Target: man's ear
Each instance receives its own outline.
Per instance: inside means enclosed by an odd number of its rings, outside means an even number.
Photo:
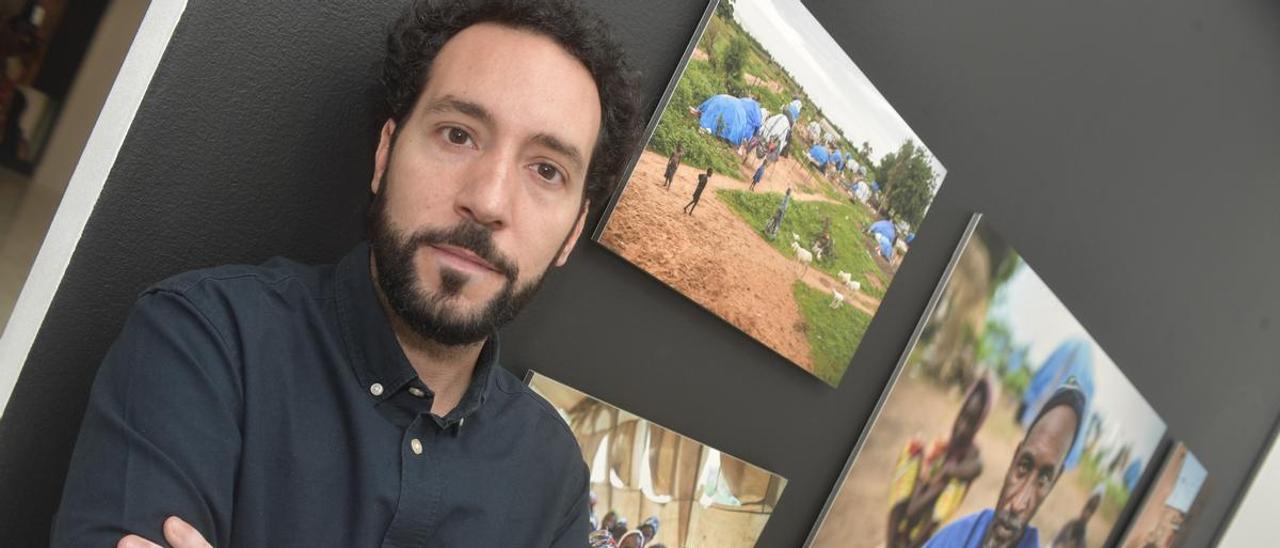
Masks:
[[[584,200],[582,207],[573,229],[564,243],[560,252],[555,262],[555,266],[560,267],[566,263],[579,238],[584,229],[586,216],[590,208],[590,204],[589,200]]]
[[[380,133],[380,138],[378,146],[375,153],[375,160],[372,180],[371,183],[371,191],[376,195],[380,190],[380,186],[388,164],[390,152],[396,129],[396,124],[393,118],[388,118],[384,124]]]

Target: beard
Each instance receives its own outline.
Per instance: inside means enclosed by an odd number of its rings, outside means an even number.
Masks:
[[[373,198],[368,217],[370,247],[374,256],[378,285],[389,306],[408,328],[419,336],[446,346],[462,346],[481,342],[510,321],[530,301],[542,284],[547,268],[528,284],[517,287],[519,268],[494,245],[491,230],[476,222],[466,219],[447,229],[422,229],[412,233],[401,233],[391,225],[387,210],[387,181],[384,175],[379,193]],[[499,292],[476,312],[468,313],[459,309],[456,299],[471,280],[469,275],[451,268],[440,266],[440,287],[433,291],[422,286],[415,264],[416,253],[426,246],[442,244],[454,246],[471,251],[494,267],[506,279]]]
[[[984,548],[993,548],[1009,546],[1014,546],[1022,537],[1025,532],[1026,523],[1014,515],[1006,511],[997,509],[988,528],[989,532],[984,543]],[[1011,530],[1015,531],[1014,535],[1006,541],[1001,541],[995,538],[994,529],[997,523],[1002,525]]]

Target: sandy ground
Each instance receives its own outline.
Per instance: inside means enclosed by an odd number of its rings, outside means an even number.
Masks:
[[[839,547],[884,547],[887,523],[889,482],[899,453],[911,435],[919,435],[924,441],[947,437],[960,404],[961,395],[956,391],[946,391],[927,381],[903,375],[875,425],[814,544],[816,548]],[[1014,421],[1015,403],[1003,396],[980,431],[978,441],[983,455],[984,471],[974,483],[953,520],[994,506],[999,496],[1000,485],[1022,434]],[[1048,547],[1064,523],[1079,513],[1091,491],[1081,483],[1076,468],[1062,476],[1032,522],[1039,530],[1041,544]],[[1101,548],[1116,518],[1098,512],[1087,526],[1087,545]],[[946,417],[941,422],[930,417]]]
[[[689,201],[696,184],[697,170],[682,165],[669,191],[661,186],[666,158],[646,150],[639,161],[600,239],[602,244],[808,371],[813,369],[802,316],[792,296],[792,282],[798,278],[827,293],[840,282],[815,269],[804,270],[798,262],[779,253],[714,195],[717,188],[746,189],[748,184],[725,176],[713,176],[692,216],[680,211]],[[783,191],[787,183],[787,169],[778,169],[757,187],[757,191]],[[845,303],[873,315],[880,301],[865,294],[847,295]],[[793,193],[793,200],[831,200],[824,195]],[[808,173],[794,165],[796,172],[808,177]]]

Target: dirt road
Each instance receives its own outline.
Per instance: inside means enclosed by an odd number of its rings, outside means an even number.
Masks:
[[[746,183],[722,176],[713,176],[692,216],[681,212],[696,186],[696,169],[682,165],[669,191],[661,186],[666,159],[647,150],[642,156],[600,240],[602,244],[805,369],[812,372],[811,350],[804,329],[805,321],[792,296],[792,284],[802,273],[799,263],[778,253],[751,227],[714,196],[716,188],[746,189]],[[825,293],[842,285],[826,274],[810,267],[802,280]],[[879,301],[864,294],[846,296],[846,306],[852,306],[873,315]],[[767,178],[756,191],[784,184],[782,176]],[[793,193],[793,199],[829,199],[822,195]]]

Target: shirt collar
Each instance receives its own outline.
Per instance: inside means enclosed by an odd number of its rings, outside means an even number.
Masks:
[[[355,375],[363,390],[375,403],[380,403],[408,386],[417,376],[400,346],[378,297],[370,272],[370,249],[367,242],[362,242],[342,258],[336,268],[334,289],[338,321],[347,353]],[[494,377],[491,373],[498,363],[499,353],[498,335],[494,332],[481,350],[469,385],[457,407],[446,416],[446,423],[455,422],[473,413],[487,398]]]

